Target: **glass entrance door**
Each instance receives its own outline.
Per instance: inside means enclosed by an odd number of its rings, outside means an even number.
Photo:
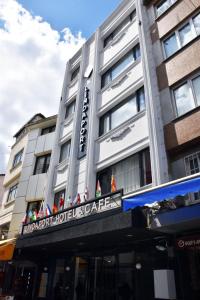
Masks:
[[[118,254],[110,256],[92,257],[81,257],[77,258],[78,263],[77,266],[77,273],[76,280],[75,295],[74,300],[135,300],[135,274],[134,255],[132,251],[128,253]]]

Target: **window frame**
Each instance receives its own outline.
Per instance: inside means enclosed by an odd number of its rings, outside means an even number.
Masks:
[[[59,205],[59,201],[62,195],[64,195],[64,197],[62,197],[65,201],[66,193],[66,189],[62,189],[64,190],[61,190],[55,193],[54,196],[54,206],[55,204],[59,212],[59,207],[60,209]],[[55,200],[59,200],[58,201],[56,204]]]
[[[198,105],[196,94],[193,85],[193,80],[199,77],[200,77],[200,73],[198,73],[190,77],[186,80],[180,83],[182,84],[176,85],[176,86],[172,88],[172,91],[171,89],[173,104],[172,102],[173,109],[175,113],[176,118],[177,118],[181,117],[200,106],[200,105]],[[178,111],[174,91],[182,86],[187,83],[188,84],[190,93],[193,98],[195,104],[194,108],[191,109],[184,113],[180,115],[179,116]]]
[[[78,66],[73,68],[70,73],[70,82],[72,82],[76,80],[80,72],[80,65]]]
[[[75,112],[76,104],[76,98],[71,101],[69,102],[71,103],[66,103],[65,110],[65,114],[64,119],[66,120],[70,118]],[[73,107],[73,111],[69,114],[70,113],[66,113],[69,111],[69,107]]]
[[[200,12],[197,13],[189,18],[174,31],[172,32],[168,35],[162,40],[162,47],[165,60],[171,57],[180,50],[186,46],[195,39],[199,36],[200,36],[200,33],[198,34],[194,24],[193,19],[199,15],[200,15]],[[177,43],[178,49],[170,55],[168,57],[165,48],[165,44],[164,44],[168,39],[174,35],[175,34],[176,41]],[[191,40],[186,43],[182,45],[180,35],[180,33],[179,33],[188,23],[190,26],[193,37]]]
[[[158,18],[164,14],[166,12],[177,2],[179,1],[177,0],[162,0],[160,1],[154,6],[156,18]],[[163,2],[163,3],[166,2],[170,2],[170,4],[168,8],[162,12],[163,13],[158,14],[158,9],[157,11],[158,6]]]
[[[142,86],[136,91],[121,101],[119,104],[112,108],[110,110],[100,117],[99,124],[99,137],[103,136],[104,135],[125,123],[146,109],[146,104],[144,108],[145,109],[141,109],[141,106],[139,94],[141,90],[143,90],[144,100],[145,98],[145,93],[144,86]],[[135,97],[136,99],[136,106],[137,112],[129,118],[118,125],[112,128],[112,116],[114,112],[118,110],[125,105]],[[107,118],[108,118],[108,122],[109,128],[106,132],[104,127],[102,131],[102,126],[104,126],[105,120]],[[103,125],[100,124],[104,123],[103,124]]]
[[[140,43],[137,43],[133,48],[126,53],[116,62],[111,66],[108,70],[101,74],[101,90],[105,89],[108,85],[109,85],[121,75],[127,68],[140,59],[141,55]],[[127,63],[127,64],[122,71],[120,71],[113,79],[113,73],[120,65],[124,65],[123,64],[130,55],[131,57],[131,53],[133,58],[131,62]],[[109,81],[105,80],[105,78],[109,78]],[[138,54],[139,51],[139,56]]]
[[[44,135],[54,132],[56,128],[56,125],[51,125],[53,126],[46,127],[41,129],[41,136]],[[45,133],[44,131],[47,130],[49,131]]]
[[[36,209],[38,215],[38,213],[42,203],[42,200],[38,200],[36,201],[30,201],[27,203],[26,214],[26,223],[29,223],[33,221],[31,220],[30,219],[30,218],[28,214],[30,210],[30,206],[36,204],[37,207],[34,209],[32,207],[31,211],[35,210]]]
[[[33,175],[37,175],[47,173],[49,168],[51,156],[51,153],[48,153],[48,154],[37,156],[36,157],[34,169]],[[37,170],[37,166],[39,159],[42,159],[40,158],[44,158],[44,163],[42,167],[42,172],[38,173]],[[49,164],[47,164],[48,160],[49,158]]]
[[[59,160],[59,164],[60,164],[64,161],[69,159],[71,150],[71,140],[71,139],[64,142],[60,145],[60,151]],[[64,147],[64,145],[69,145],[67,151],[67,156],[65,157],[61,160],[62,154],[61,155],[62,151],[62,147]]]
[[[7,204],[11,202],[15,201],[16,197],[16,195],[18,188],[19,183],[16,183],[16,184],[10,187],[9,190],[7,198],[6,203]],[[11,198],[10,200],[10,195],[12,198],[12,194],[14,190],[14,199]]]
[[[128,187],[123,188],[123,191],[124,195],[134,191],[139,190],[145,186],[152,184],[152,178],[151,159],[150,151],[149,147],[147,147],[138,152],[135,153],[123,159],[96,173],[96,187],[97,185],[98,180],[99,180],[101,188],[102,194],[103,195],[110,193],[111,193],[111,176],[113,172],[112,168],[114,169],[116,166],[117,165],[122,163],[131,158],[138,155],[139,163],[139,181],[140,185],[139,189],[131,190],[133,191],[127,191],[126,193],[125,188],[127,188]],[[147,174],[146,167],[145,158],[145,154],[148,150],[150,161],[151,179],[151,183],[147,183],[147,178],[144,178],[145,174]],[[104,175],[108,177],[107,180],[104,179],[107,185],[105,189],[104,186],[103,188],[101,176]],[[141,165],[143,164],[144,169],[141,168]],[[109,190],[107,191],[106,189],[108,188]],[[104,193],[103,190],[106,190]]]
[[[23,154],[24,148],[21,149],[21,150],[16,153],[13,160],[12,167],[13,168],[17,167],[22,161]],[[21,159],[18,158],[19,156],[20,158]]]
[[[104,50],[109,47],[112,43],[112,41],[126,29],[132,23],[136,16],[136,9],[134,9],[128,16],[124,18],[110,34],[103,39],[103,48]],[[124,26],[123,23],[126,23]],[[105,41],[109,40],[108,41],[108,42]]]

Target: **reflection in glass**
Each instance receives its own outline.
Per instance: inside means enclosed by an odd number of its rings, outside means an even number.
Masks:
[[[177,110],[178,116],[179,116],[189,111],[195,107],[194,100],[192,96],[190,91],[189,86],[186,82],[185,84],[184,84],[178,88],[174,90],[174,94]]]
[[[196,30],[196,32],[199,36],[200,32],[200,14],[197,15],[197,16],[193,18],[193,22]]]
[[[197,102],[198,107],[200,104],[200,76],[199,76],[192,80],[193,84],[194,90]]]
[[[174,34],[164,41],[164,45],[166,56],[167,57],[171,56],[174,53],[178,50],[178,46],[177,41],[175,34],[174,32]]]
[[[183,46],[193,39],[194,37],[191,27],[190,23],[186,24],[182,29],[179,30],[180,39],[182,47]]]

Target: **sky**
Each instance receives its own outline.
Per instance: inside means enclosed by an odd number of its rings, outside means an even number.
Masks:
[[[63,80],[66,61],[75,53],[97,28],[112,12],[121,2],[121,0],[0,0],[0,173],[4,173],[9,156],[12,144],[14,143],[13,135],[36,113],[41,113],[48,117],[57,113]]]

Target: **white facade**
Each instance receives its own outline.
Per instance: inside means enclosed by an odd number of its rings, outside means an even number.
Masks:
[[[74,199],[79,193],[83,202],[85,189],[89,190],[89,199],[95,198],[97,174],[101,171],[149,147],[151,158],[152,185],[156,185],[168,180],[167,160],[164,145],[162,126],[158,97],[157,86],[153,83],[156,79],[156,74],[150,78],[149,67],[146,66],[146,60],[151,58],[147,57],[144,32],[141,28],[139,17],[142,12],[137,8],[139,15],[136,14],[137,1],[124,1],[120,5],[67,64],[58,117],[56,136],[50,168],[50,174],[46,198],[47,202],[52,206],[56,192],[65,191],[65,199]],[[146,108],[138,111],[129,118],[100,135],[99,130],[102,120],[106,114],[110,114],[130,96],[135,94],[144,86]],[[61,147],[67,141],[71,143],[70,155],[63,161],[59,163]],[[84,88],[89,90],[89,99],[87,104],[86,119],[83,115],[84,107]],[[69,117],[65,117],[66,108],[74,101],[76,101],[75,111]],[[86,145],[86,152],[81,159],[78,155],[81,137]],[[102,87],[106,72],[112,72],[109,76],[113,78]],[[131,52],[138,57],[126,63]],[[81,124],[83,124],[83,130],[88,133],[84,136],[80,136]],[[71,80],[76,69],[79,68],[78,75]],[[136,183],[134,190],[144,188],[145,184],[139,187]],[[140,55],[134,52],[140,46]],[[123,111],[119,113],[119,118],[123,118]],[[117,68],[121,61],[124,62]],[[80,121],[86,121],[85,125]]]

